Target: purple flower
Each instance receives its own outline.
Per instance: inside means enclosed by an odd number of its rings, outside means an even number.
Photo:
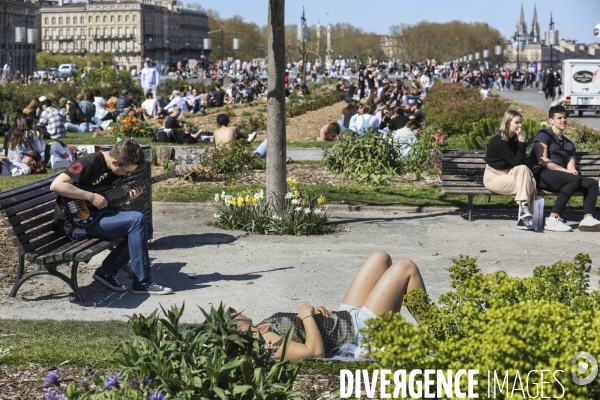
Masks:
[[[44,396],[44,400],[65,400],[66,398],[61,392],[57,390],[57,391],[50,389]]]
[[[139,387],[141,383],[140,378],[135,378],[129,382],[129,386],[137,390]]]
[[[113,388],[114,387],[118,387],[118,382],[120,377],[118,373],[114,373],[114,374],[110,376],[106,379],[104,384],[104,388],[109,390]]]
[[[91,382],[89,380],[85,379],[80,382],[80,386],[86,391],[88,391],[90,390]]]
[[[47,387],[51,386],[55,384],[59,381],[59,378],[56,372],[57,371],[51,370],[53,371],[49,371],[43,381],[44,382],[44,386]]]
[[[146,386],[150,386],[152,383],[152,379],[146,378],[144,379],[144,383]]]
[[[430,154],[433,154],[431,155],[435,154],[435,150],[434,149],[430,149]]]
[[[166,395],[160,392],[154,392],[156,393],[152,393],[148,396],[148,400],[166,400]]]

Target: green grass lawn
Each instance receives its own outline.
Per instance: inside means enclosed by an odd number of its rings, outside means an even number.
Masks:
[[[132,337],[133,333],[125,322],[111,321],[87,321],[19,320],[0,320],[0,349],[11,348],[8,356],[0,359],[0,364],[8,365],[19,368],[28,368],[32,363],[48,368],[63,365],[73,367],[90,367],[96,369],[107,369],[111,370],[118,367],[113,357],[113,353],[121,342]],[[327,373],[333,373],[347,367],[342,363],[335,363],[320,361],[308,361],[303,363],[301,371],[308,374]],[[356,364],[356,368],[366,368],[367,363]]]

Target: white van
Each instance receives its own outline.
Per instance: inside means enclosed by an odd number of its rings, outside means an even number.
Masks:
[[[563,95],[564,106],[569,115],[577,112],[577,116],[582,116],[584,111],[591,112],[600,113],[600,60],[563,60],[562,67]]]

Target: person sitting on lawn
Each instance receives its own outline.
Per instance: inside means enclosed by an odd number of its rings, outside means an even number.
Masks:
[[[197,143],[198,139],[200,136],[200,132],[192,132],[187,124],[181,125],[177,119],[180,115],[182,110],[179,106],[175,105],[172,110],[170,115],[165,122],[165,131],[170,135],[171,141],[182,144],[186,144]]]
[[[571,227],[563,222],[560,216],[563,212],[568,201],[577,190],[584,193],[584,217],[579,224],[579,231],[600,231],[600,222],[594,216],[599,186],[597,180],[581,176],[580,172],[576,169],[575,144],[563,135],[567,125],[567,116],[565,107],[558,105],[549,108],[549,121],[551,128],[541,129],[534,139],[530,156],[530,167],[536,180],[538,189],[559,193],[549,216],[545,221],[545,230],[552,231],[567,232],[572,231]]]
[[[321,358],[328,354],[336,354],[344,343],[351,343],[360,345],[364,335],[359,332],[365,327],[367,320],[376,318],[387,311],[400,312],[405,295],[414,289],[425,289],[422,277],[417,266],[410,259],[399,259],[393,262],[389,254],[379,250],[368,256],[358,271],[348,289],[339,307],[339,311],[330,311],[323,306],[314,307],[308,304],[301,305],[296,313],[278,313],[254,326],[251,319],[230,309],[234,313],[240,330],[252,329],[257,336],[259,331],[268,342],[275,343],[287,334],[293,326],[294,332],[286,355],[287,359]],[[280,347],[273,356],[281,356],[282,349]],[[413,315],[416,321],[420,324],[419,316]]]
[[[243,132],[238,128],[234,126],[230,128],[229,124],[230,120],[227,114],[218,114],[217,119],[218,128],[213,133],[216,147],[222,147],[228,143],[240,137],[252,142],[255,138],[258,133],[255,132],[249,134]]]
[[[519,208],[517,228],[524,230],[533,230],[532,215],[530,211],[535,195],[535,181],[530,169],[524,164],[525,156],[525,134],[521,129],[522,115],[514,110],[507,110],[504,115],[498,133],[493,137],[488,145],[485,158],[486,164],[483,180],[485,187],[492,192],[504,195],[514,195]]]
[[[6,155],[11,162],[23,162],[23,154],[33,151],[43,155],[45,147],[42,135],[37,134],[33,129],[33,119],[29,116],[25,116],[24,113],[18,121],[15,129],[11,134],[7,144],[8,152]]]

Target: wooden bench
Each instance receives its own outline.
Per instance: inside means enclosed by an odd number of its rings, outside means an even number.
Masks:
[[[442,195],[468,195],[468,220],[472,222],[473,196],[478,195],[498,195],[487,190],[483,184],[483,176],[486,164],[484,158],[486,152],[482,150],[473,151],[451,150],[446,150],[442,152]],[[576,157],[577,168],[581,173],[584,176],[596,179],[600,179],[600,152],[577,152]],[[555,193],[537,189],[537,194],[541,196],[548,195],[558,195]],[[525,164],[529,164],[529,158],[527,155]],[[582,195],[579,191],[576,195]]]
[[[72,241],[62,232],[53,231],[53,222],[56,194],[50,191],[50,186],[57,174],[13,189],[0,192],[0,216],[18,250],[19,257],[17,275],[9,297],[14,297],[23,283],[29,279],[41,275],[49,275],[57,277],[69,285],[78,301],[83,301],[77,282],[77,273],[78,265],[82,262],[89,262],[92,257],[107,249],[113,248],[124,238],[112,239],[88,239],[81,241]],[[128,209],[142,212],[151,223],[151,185],[134,201],[129,204]],[[150,167],[145,168],[138,168],[124,181],[125,183],[149,177]],[[58,267],[63,264],[71,264],[71,270],[70,277],[58,271]],[[25,267],[27,262],[37,266],[36,270],[26,273]]]

